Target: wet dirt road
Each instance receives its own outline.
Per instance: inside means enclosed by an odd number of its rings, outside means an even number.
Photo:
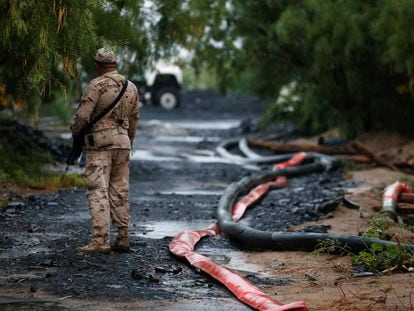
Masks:
[[[76,254],[75,248],[88,242],[90,235],[90,221],[83,189],[67,190],[48,196],[15,197],[13,202],[0,215],[1,234],[0,239],[0,310],[54,310],[58,308],[67,310],[250,310],[234,298],[222,285],[172,256],[167,249],[172,236],[185,229],[201,229],[214,222],[217,204],[223,190],[231,183],[256,172],[252,167],[243,167],[218,156],[214,150],[221,140],[248,134],[249,120],[257,120],[264,107],[262,103],[250,97],[222,97],[208,91],[185,94],[183,105],[170,113],[158,107],[144,107],[131,163],[130,192],[132,250],[129,254],[89,255]],[[287,191],[274,191],[262,201],[259,207],[247,212],[243,221],[260,229],[287,230],[290,225],[322,217],[329,217],[329,211],[319,211],[318,207],[338,196],[345,185],[337,172],[299,178],[293,182]],[[265,267],[246,262],[244,248],[220,235],[200,242],[197,251],[241,273],[261,288],[287,284],[295,280],[261,272]],[[269,170],[270,166],[259,169]]]

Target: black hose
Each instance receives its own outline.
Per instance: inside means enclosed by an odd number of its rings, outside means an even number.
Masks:
[[[315,153],[306,153],[306,160],[312,160],[314,162],[295,167],[292,167],[250,177],[246,177],[235,183],[230,184],[224,192],[219,202],[217,213],[218,222],[222,232],[249,247],[262,249],[285,250],[303,250],[310,251],[314,250],[321,241],[328,240],[334,240],[350,251],[356,253],[364,249],[369,249],[374,242],[384,246],[389,245],[395,245],[398,243],[383,240],[356,236],[345,236],[322,233],[286,232],[267,232],[254,229],[234,221],[231,214],[232,208],[238,197],[247,193],[253,188],[258,185],[275,179],[279,176],[292,177],[313,173],[322,172],[328,169],[337,167],[339,163],[335,158]],[[414,245],[406,245],[410,250],[414,251]]]

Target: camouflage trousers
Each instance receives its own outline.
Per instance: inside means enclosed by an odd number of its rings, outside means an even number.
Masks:
[[[129,178],[129,162],[130,150],[124,149],[112,149],[110,150],[96,150],[86,151],[86,160],[85,181],[90,215],[92,219],[93,235],[93,239],[100,244],[109,244],[109,234],[110,220],[112,220],[113,225],[119,228],[128,228],[130,218],[128,202]]]

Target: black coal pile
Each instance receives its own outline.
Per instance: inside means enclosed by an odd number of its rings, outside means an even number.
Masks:
[[[312,174],[290,179],[289,178],[287,187],[277,190],[270,191],[261,201],[257,206],[247,210],[245,216],[241,221],[247,223],[253,228],[266,231],[287,231],[291,225],[295,225],[310,221],[333,217],[332,213],[342,201],[343,193],[343,189],[351,186],[354,184],[343,179],[340,171],[334,172],[325,172],[321,174]],[[309,227],[303,231],[310,232],[325,232],[330,228]]]
[[[56,140],[52,140],[45,136],[41,131],[37,130],[30,126],[22,124],[14,120],[0,120],[0,135],[3,144],[8,144],[14,146],[15,150],[21,154],[21,155],[28,156],[36,152],[49,152],[53,159],[58,162],[64,162],[70,146],[62,142]]]

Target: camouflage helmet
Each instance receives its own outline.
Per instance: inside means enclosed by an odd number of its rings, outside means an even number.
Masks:
[[[97,52],[95,58],[96,61],[100,63],[115,63],[116,61],[116,57],[113,51],[109,48],[100,48]]]

